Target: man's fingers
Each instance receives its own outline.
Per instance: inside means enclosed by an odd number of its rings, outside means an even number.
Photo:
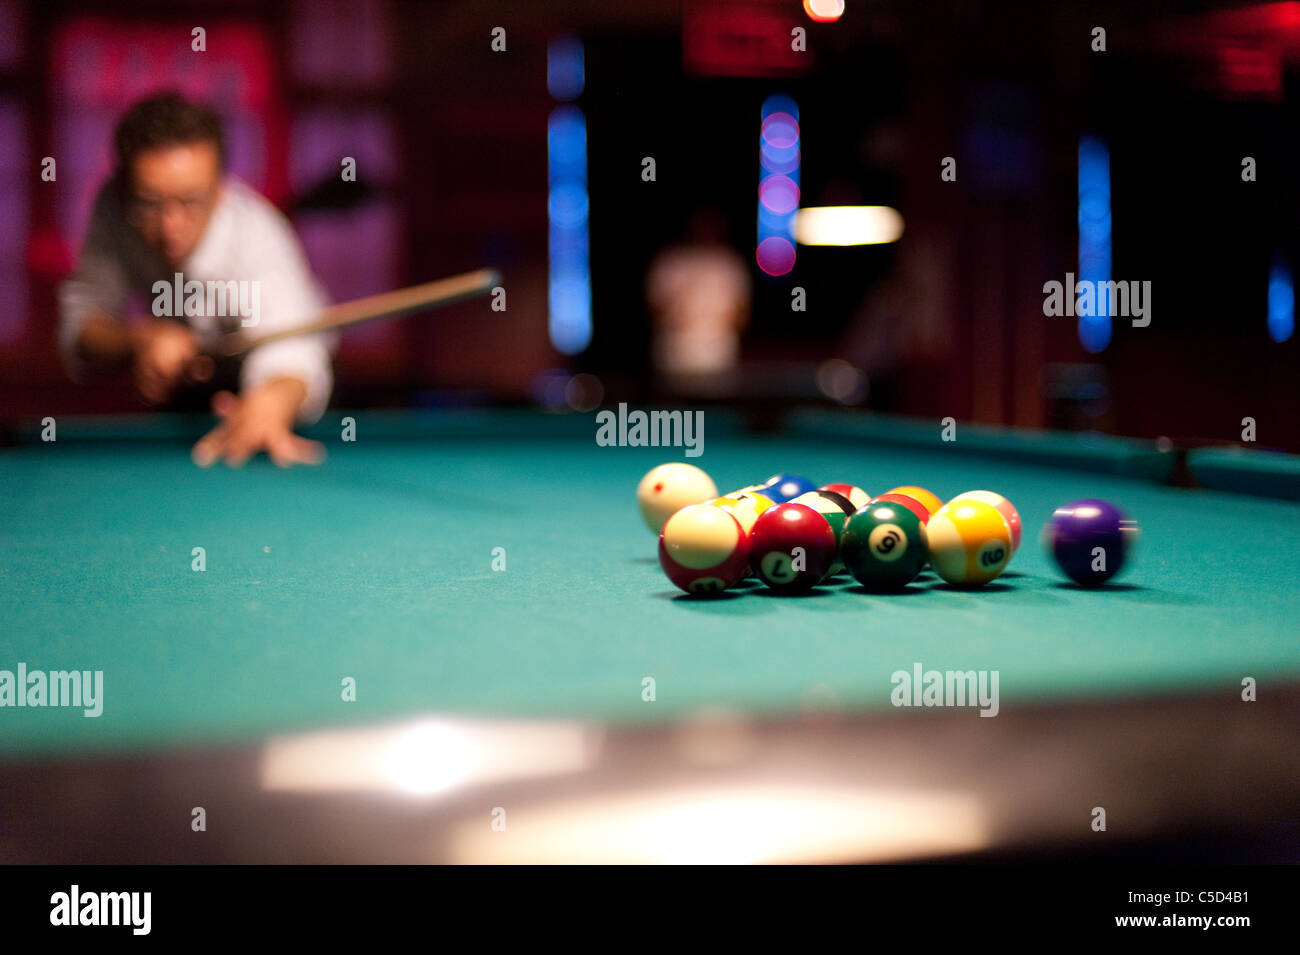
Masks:
[[[239,400],[231,391],[223,390],[212,396],[211,403],[212,412],[219,417],[226,418],[238,407]]]
[[[142,398],[150,404],[159,404],[165,400],[167,393],[163,379],[155,372],[146,367],[136,369],[136,386]]]
[[[251,457],[264,450],[279,467],[287,467],[297,464],[317,465],[326,457],[323,444],[294,435],[286,419],[286,411],[275,400],[280,394],[267,390],[239,396],[223,390],[212,397],[211,408],[221,422],[193,447],[192,456],[196,463],[205,467],[222,460],[232,468],[242,467]]]
[[[242,467],[254,453],[260,449],[262,443],[259,439],[259,430],[256,423],[242,422],[231,429],[224,442],[223,454],[227,465],[233,468]]]
[[[201,467],[208,467],[217,461],[223,452],[226,434],[229,429],[225,423],[215,428],[202,438],[194,445],[191,455],[195,463]]]
[[[209,355],[199,354],[190,359],[185,370],[185,378],[191,383],[201,383],[209,381],[215,372],[215,365],[213,360]]]
[[[222,425],[199,441],[192,450],[192,458],[200,467],[208,467],[222,460],[231,467],[241,467],[257,449],[257,442],[249,436],[246,430]]]
[[[236,423],[231,421],[230,417],[239,404],[238,398],[229,391],[221,391],[212,396],[211,403],[212,410],[223,421],[196,443],[192,451],[192,458],[200,467],[207,467],[214,463],[227,453],[229,443],[236,428]]]
[[[285,469],[295,464],[318,465],[325,459],[325,447],[318,442],[309,440],[287,432],[267,442],[267,451],[276,465]]]

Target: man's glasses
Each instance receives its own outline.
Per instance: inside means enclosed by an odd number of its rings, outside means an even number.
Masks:
[[[185,218],[193,218],[204,212],[211,202],[213,193],[210,191],[200,195],[166,197],[144,196],[139,195],[132,197],[130,204],[130,213],[135,222],[155,221],[160,220],[166,213],[169,208],[175,207]]]

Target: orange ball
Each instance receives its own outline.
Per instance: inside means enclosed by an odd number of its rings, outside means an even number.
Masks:
[[[890,494],[901,494],[907,496],[921,503],[932,516],[943,506],[943,502],[935,494],[924,488],[916,486],[903,486],[893,488],[886,492]]]

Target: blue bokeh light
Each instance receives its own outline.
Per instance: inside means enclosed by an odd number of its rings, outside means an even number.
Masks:
[[[560,37],[553,40],[548,47],[547,74],[548,91],[555,100],[563,102],[575,99],[582,93],[585,83],[584,53],[582,42],[573,37]]]
[[[1270,269],[1268,288],[1268,307],[1267,322],[1269,335],[1274,342],[1280,343],[1288,340],[1294,332],[1294,292],[1292,274],[1288,265],[1279,256]]]
[[[760,111],[759,144],[759,181],[757,217],[756,258],[760,268],[769,274],[786,274],[793,268],[796,256],[794,240],[794,223],[800,184],[800,135],[798,106],[792,98],[783,94],[775,94],[764,100]]]
[[[589,227],[589,195],[587,187],[586,121],[582,111],[571,105],[561,105],[552,112],[548,121],[548,306],[548,332],[552,345],[563,354],[572,355],[587,349],[592,337],[592,323]],[[581,44],[577,45],[577,57],[581,60]],[[554,62],[554,47],[549,62]]]
[[[1094,300],[1094,315],[1078,317],[1078,337],[1084,348],[1092,354],[1105,350],[1113,335],[1109,296],[1100,288],[1100,283],[1111,281],[1112,261],[1111,245],[1112,229],[1109,153],[1107,146],[1100,138],[1088,136],[1081,139],[1078,152],[1078,166],[1079,281],[1095,282],[1098,293]]]

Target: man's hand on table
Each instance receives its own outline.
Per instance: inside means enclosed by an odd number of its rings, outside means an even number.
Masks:
[[[196,443],[192,452],[193,460],[203,468],[223,459],[232,467],[239,467],[258,451],[265,451],[278,466],[288,467],[294,464],[319,464],[324,457],[324,445],[293,434],[292,427],[307,390],[303,382],[295,378],[278,378],[250,389],[238,396],[223,390],[212,397],[212,410],[222,419],[220,424]]]

